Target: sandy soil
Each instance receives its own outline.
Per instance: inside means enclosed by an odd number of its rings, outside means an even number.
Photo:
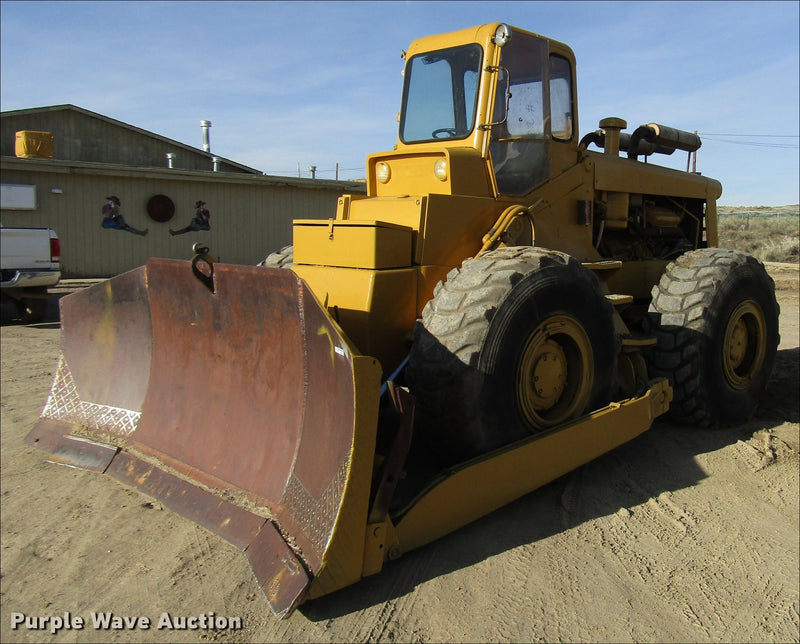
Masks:
[[[108,477],[45,463],[43,454],[22,441],[37,419],[51,384],[59,350],[59,327],[54,300],[46,323],[2,326],[1,577],[0,639],[5,642],[200,641],[593,641],[662,642],[685,641],[796,642],[800,639],[798,561],[798,489],[799,355],[797,266],[769,265],[779,287],[781,338],[776,370],[757,417],[734,429],[705,432],[660,421],[641,437],[481,520],[385,566],[382,572],[338,593],[307,603],[288,620],[274,621],[242,555],[231,545]],[[157,629],[161,613],[188,618],[209,613],[242,620],[241,630]],[[65,616],[84,619],[83,628],[57,632],[11,626],[14,612],[37,618]],[[92,612],[151,619],[150,628],[94,629]]]

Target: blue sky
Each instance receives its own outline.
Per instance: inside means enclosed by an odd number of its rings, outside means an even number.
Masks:
[[[799,2],[198,2],[4,2],[0,3],[0,109],[7,110],[71,103],[196,147],[202,147],[201,119],[211,120],[211,152],[271,174],[297,175],[298,162],[304,177],[313,163],[320,178],[333,178],[336,162],[342,179],[363,178],[366,154],[391,149],[396,140],[403,63],[399,53],[415,38],[500,20],[569,43],[577,55],[580,135],[597,129],[600,118],[613,115],[626,119],[629,133],[640,124],[654,122],[700,133],[704,143],[698,154],[698,170],[723,182],[722,205],[782,205],[799,203]],[[685,170],[686,154],[678,152],[657,162]]]

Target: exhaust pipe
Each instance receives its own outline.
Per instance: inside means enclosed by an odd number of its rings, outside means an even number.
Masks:
[[[651,123],[637,128],[631,136],[631,141],[627,158],[636,159],[639,153],[639,144],[641,140],[647,141],[655,144],[692,153],[701,147],[702,143],[698,135],[662,125]]]
[[[604,131],[604,153],[615,156],[619,156],[620,144],[620,132],[627,127],[626,121],[622,119],[614,117],[609,117],[601,120],[599,124]]]
[[[649,156],[655,153],[667,155],[674,153],[675,147],[653,142],[646,138],[642,138],[641,133],[637,138],[635,149],[630,146],[634,136],[620,131],[628,126],[623,119],[611,117],[600,120],[600,129],[583,136],[579,144],[579,149],[586,149],[591,143],[603,149],[604,153],[616,156],[621,152],[627,152],[629,157],[633,154]]]
[[[205,152],[210,152],[210,142],[209,129],[211,126],[211,122],[207,120],[202,120],[200,123],[203,133],[203,148]]]

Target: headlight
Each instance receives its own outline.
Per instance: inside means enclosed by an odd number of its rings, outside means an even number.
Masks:
[[[500,24],[496,29],[493,40],[499,47],[503,47],[511,38],[512,33],[510,27],[505,24]]]
[[[447,163],[446,159],[439,159],[435,162],[434,169],[434,173],[437,178],[442,181],[447,181]]]
[[[376,166],[376,177],[379,182],[384,183],[388,182],[391,174],[389,165],[384,162],[379,162]]]

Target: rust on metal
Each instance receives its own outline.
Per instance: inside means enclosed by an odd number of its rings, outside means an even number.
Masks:
[[[267,522],[246,551],[247,557],[259,586],[267,597],[272,612],[279,617],[285,617],[295,608],[302,599],[311,581],[302,563],[287,545],[274,525]]]
[[[119,451],[118,448],[103,444],[80,437],[67,435],[71,428],[60,421],[48,419],[42,419],[26,438],[26,443],[44,450],[50,453],[54,462],[100,472],[105,472],[112,461]]]
[[[204,489],[192,484],[153,465],[122,451],[110,464],[107,473],[123,482],[136,487],[159,500],[169,509],[219,535],[241,550],[245,550],[266,522],[265,518],[252,513]]]
[[[194,275],[191,262],[152,258],[147,265],[61,299],[62,357],[47,404],[28,441],[80,464],[92,440],[124,450],[106,464],[95,455],[96,466],[160,499],[164,503],[244,549],[277,615],[294,607],[325,560],[347,486],[356,417],[353,351],[304,283],[290,271],[213,263],[213,289]],[[259,507],[279,525],[280,531],[264,517],[249,511]],[[280,536],[291,535],[291,548]],[[269,584],[282,589],[270,595]],[[77,428],[82,438],[68,437]]]

